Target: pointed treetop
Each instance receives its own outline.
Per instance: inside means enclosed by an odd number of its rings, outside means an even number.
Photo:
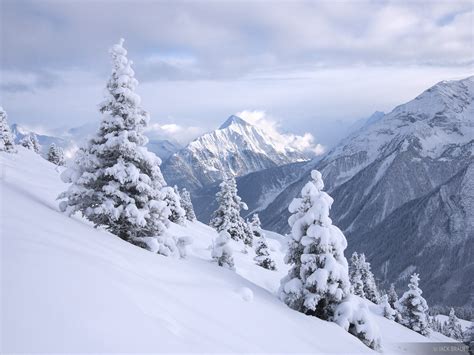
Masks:
[[[322,178],[322,174],[317,170],[312,170],[311,173],[311,177],[313,181],[313,183],[320,192],[324,187],[324,183]]]
[[[111,47],[110,51],[118,53],[122,55],[126,55],[127,53],[126,49],[123,46],[125,40],[123,39],[125,38],[120,38],[118,42]]]
[[[411,276],[410,281],[410,286],[413,286],[413,288],[418,288],[419,284],[419,279],[420,281],[419,274],[415,273],[414,272]]]
[[[258,213],[254,213],[252,216],[251,221],[251,223],[260,228],[261,227],[261,223]]]

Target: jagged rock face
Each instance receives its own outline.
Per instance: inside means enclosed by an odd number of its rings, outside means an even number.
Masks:
[[[422,287],[425,295],[431,304],[456,305],[472,305],[472,291],[474,287],[474,217],[474,160],[447,181],[425,195],[408,202],[394,211],[381,223],[364,233],[351,233],[350,244],[361,250],[370,251],[370,260],[377,269],[378,276],[386,285],[394,280],[400,289],[405,288],[406,278],[413,271],[419,272],[423,277]]]
[[[219,129],[203,135],[191,142],[187,146],[171,156],[161,167],[166,180],[170,183],[185,187],[192,191],[205,187],[221,180],[225,174],[231,174],[235,176],[242,176],[257,171],[295,162],[304,161],[309,158],[306,153],[284,146],[267,135],[259,128],[236,116],[231,116]]]
[[[400,288],[404,288],[411,271],[420,272],[422,288],[426,289],[427,299],[433,303],[460,305],[472,304],[469,294],[473,283],[474,197],[473,169],[474,151],[474,76],[460,81],[442,82],[429,89],[413,100],[396,108],[390,113],[352,134],[331,151],[324,159],[313,165],[322,172],[327,190],[335,199],[331,212],[331,218],[345,233],[349,240],[348,252],[356,250],[366,254],[383,286],[395,281]],[[310,177],[302,175],[301,179],[287,187],[260,215],[264,227],[282,232],[289,231],[286,222],[288,216],[287,207]]]

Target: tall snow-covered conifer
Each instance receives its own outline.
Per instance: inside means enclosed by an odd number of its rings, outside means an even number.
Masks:
[[[360,255],[354,252],[351,258],[351,262],[349,272],[351,284],[351,292],[356,295],[367,299],[377,304],[380,296],[375,282],[375,278],[370,268],[370,263],[367,262],[363,253],[360,254]]]
[[[218,232],[227,231],[233,240],[242,240],[247,245],[252,245],[253,239],[252,232],[247,224],[240,214],[241,209],[247,210],[247,206],[238,195],[236,182],[234,177],[230,177],[223,180],[220,185],[220,190],[216,195],[218,206],[217,210],[213,214],[209,225],[218,231]]]
[[[33,133],[29,133],[23,137],[20,141],[19,143],[24,147],[35,152],[36,153],[40,153],[41,147],[41,146],[38,141],[37,136]]]
[[[280,299],[290,307],[304,313],[317,316],[323,319],[332,319],[336,306],[344,300],[350,293],[350,286],[348,274],[348,264],[343,252],[347,246],[347,242],[342,232],[334,225],[329,217],[329,210],[334,200],[323,190],[324,186],[320,171],[312,170],[311,175],[311,180],[303,187],[300,198],[295,198],[289,206],[289,210],[292,214],[289,219],[291,230],[289,248],[284,261],[291,266],[288,275],[282,279],[279,293]]]
[[[361,270],[358,252],[354,252],[351,257],[350,267],[349,268],[349,275],[351,286],[351,293],[360,297],[365,298],[364,285],[362,279]]]
[[[378,291],[374,276],[371,270],[370,263],[366,259],[364,254],[362,253],[359,257],[360,270],[361,274],[362,281],[364,288],[364,292],[365,298],[375,303],[378,303],[380,295]]]
[[[196,220],[196,216],[194,210],[194,209],[189,191],[186,190],[186,188],[183,188],[180,193],[181,199],[181,204],[184,210],[186,215],[186,219],[190,221],[194,221]]]
[[[429,333],[428,322],[428,306],[426,301],[422,296],[422,291],[419,287],[419,275],[415,273],[410,278],[409,288],[397,302],[396,307],[401,316],[401,324],[423,335],[427,335]]]
[[[8,123],[7,118],[7,114],[4,109],[0,106],[0,151],[10,152],[11,153],[16,152],[16,150],[13,136]]]
[[[252,218],[249,222],[249,226],[253,234],[253,238],[259,238],[262,236],[263,232],[262,233],[261,223],[259,217],[257,213],[252,214]]]
[[[464,334],[464,342],[467,346],[468,345],[470,353],[473,354],[474,352],[474,319],[471,319],[471,325],[463,332]]]
[[[169,213],[162,189],[165,183],[159,167],[161,160],[145,148],[148,139],[142,134],[149,120],[147,112],[140,107],[140,97],[134,92],[138,83],[135,77],[122,40],[110,49],[113,67],[111,76],[107,84],[105,99],[98,107],[103,116],[97,134],[76,155],[74,166],[62,174],[63,181],[73,183],[68,190],[58,197],[63,200],[60,204],[60,209],[70,214],[79,212],[96,225],[104,227],[121,238],[139,246],[166,254],[172,249],[171,239],[165,237]]]
[[[344,255],[344,251],[347,246],[347,242],[342,232],[333,225],[328,213],[334,200],[323,190],[324,185],[320,171],[312,170],[311,175],[311,180],[303,187],[300,198],[295,198],[289,206],[289,210],[292,214],[289,219],[291,231],[285,262],[291,265],[288,275],[282,278],[278,296],[290,307],[301,312],[327,320],[333,321],[358,338],[369,347],[376,349],[380,349],[380,336],[379,331],[368,310],[366,305],[350,294],[350,286],[347,261]]]
[[[165,195],[164,199],[166,202],[170,211],[169,219],[170,221],[178,224],[183,225],[185,221],[185,211],[182,207],[180,201],[180,196],[178,191],[176,187],[174,188],[167,186],[163,188],[164,195]]]
[[[276,270],[275,262],[271,256],[270,252],[265,235],[261,227],[261,223],[258,214],[254,213],[251,220],[247,222],[250,229],[252,233],[254,242],[256,244],[255,249],[256,256],[254,259],[258,265],[264,268],[271,270]]]
[[[65,161],[64,152],[62,148],[55,145],[55,143],[52,143],[49,148],[48,153],[47,159],[54,164],[61,166],[65,165]]]
[[[394,284],[392,283],[390,286],[388,293],[388,301],[391,307],[395,309],[395,305],[398,300],[398,296],[396,292]]]
[[[396,312],[391,306],[389,303],[388,297],[389,296],[385,294],[380,298],[380,302],[379,304],[382,310],[384,317],[390,320],[395,320]]]
[[[456,316],[455,312],[453,308],[451,308],[449,313],[449,317],[443,328],[443,332],[446,336],[459,340],[463,340],[463,331],[460,323],[458,318]]]
[[[437,332],[442,333],[442,326],[441,321],[434,316],[428,317],[429,319],[429,328],[434,331]]]

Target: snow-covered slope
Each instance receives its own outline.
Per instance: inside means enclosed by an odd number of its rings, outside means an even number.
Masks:
[[[390,282],[395,282],[401,289],[406,283],[407,269],[421,273],[421,285],[432,304],[456,305],[460,306],[473,304],[469,292],[474,286],[474,189],[472,185],[474,164],[474,76],[462,80],[441,82],[421,94],[413,100],[397,107],[393,111],[365,126],[344,140],[315,165],[323,174],[328,190],[335,199],[333,207],[333,219],[342,227],[349,239],[349,249],[365,252],[371,262],[376,275],[387,287]],[[307,180],[306,176],[291,185],[276,198],[260,216],[266,227],[282,232],[286,230],[287,207],[294,195]]]
[[[235,176],[241,176],[252,172],[299,161],[308,160],[309,156],[307,152],[299,151],[281,143],[274,139],[257,126],[252,125],[241,118],[233,115],[224,122],[219,129],[205,134],[190,142],[187,146],[170,157],[163,165],[163,173],[167,181],[171,184],[176,184],[194,190],[221,180],[225,174],[231,174]]]
[[[198,222],[189,224],[185,227],[173,225],[170,233],[190,236],[194,242],[185,261],[156,255],[131,245],[77,217],[69,218],[58,211],[56,197],[65,187],[58,177],[61,169],[20,146],[18,155],[0,153],[1,181],[0,189],[1,273],[1,308],[0,353],[54,353],[198,352],[205,353],[239,352],[294,353],[372,353],[361,342],[336,325],[293,311],[277,300],[274,293],[286,269],[282,261],[282,237],[273,233],[267,233],[279,271],[275,273],[256,266],[253,261],[253,250],[246,254],[240,253],[241,245],[233,244],[237,273],[221,268],[210,261],[209,246],[217,235],[212,229]],[[438,333],[426,338],[378,315],[375,305],[369,304],[381,332],[385,353],[404,353],[404,342],[448,341]]]

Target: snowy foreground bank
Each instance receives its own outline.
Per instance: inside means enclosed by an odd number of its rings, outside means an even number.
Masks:
[[[270,271],[255,265],[253,251],[242,253],[243,246],[233,242],[236,273],[211,263],[209,247],[217,235],[210,227],[198,222],[190,223],[185,227],[173,225],[170,232],[178,236],[190,236],[193,241],[186,260],[163,257],[136,247],[104,231],[92,228],[89,223],[77,217],[71,219],[59,212],[56,196],[66,188],[59,178],[59,168],[20,146],[18,154],[0,153],[1,179],[1,325],[0,352],[191,352],[340,353],[374,353],[357,339],[338,326],[291,310],[273,295],[287,269],[283,262],[283,236],[268,232],[267,237],[279,270]],[[402,343],[451,341],[437,332],[427,338],[382,317],[377,306],[367,302],[381,332],[383,353],[407,353]]]

